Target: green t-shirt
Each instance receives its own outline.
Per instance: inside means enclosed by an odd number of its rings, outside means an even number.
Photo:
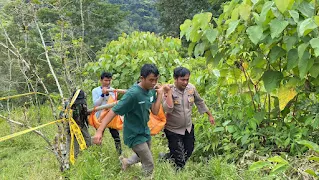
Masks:
[[[152,103],[155,103],[156,99],[156,90],[145,90],[141,88],[138,84],[134,84],[124,95],[116,106],[111,109],[117,114],[124,116],[124,122],[123,131],[124,143],[131,148],[136,145],[146,142],[151,139],[150,131],[148,125],[150,110]]]

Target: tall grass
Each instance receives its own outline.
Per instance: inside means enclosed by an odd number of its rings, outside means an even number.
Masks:
[[[113,140],[108,131],[105,131],[103,146],[94,146],[90,147],[86,150],[81,152],[74,166],[71,166],[70,170],[63,173],[59,171],[59,165],[53,153],[48,150],[46,142],[41,137],[36,134],[31,132],[9,140],[0,143],[0,179],[56,179],[115,179],[144,179],[142,173],[140,164],[134,165],[124,172],[120,168],[120,163],[115,148]],[[188,179],[232,179],[236,180],[247,179],[268,179],[261,177],[261,174],[237,169],[234,164],[228,164],[222,160],[222,157],[218,157],[207,160],[196,162],[189,160],[185,168],[179,172],[175,172],[172,163],[160,161],[157,157],[159,153],[168,151],[166,139],[160,135],[158,135],[152,138],[152,149],[155,165],[154,179],[160,180],[165,179],[181,180]],[[35,126],[49,122],[54,120],[50,109],[46,106],[41,106],[39,114],[38,107],[30,107],[25,113],[23,108],[18,108],[11,113],[11,119],[22,122],[27,123],[31,126]],[[40,129],[52,141],[57,130],[55,125],[51,125]],[[10,129],[8,123],[4,120],[0,118],[0,137],[10,134]],[[132,154],[132,150],[123,145],[124,150],[123,153],[126,157]],[[26,129],[16,126],[15,131],[17,132]],[[94,135],[94,130],[90,128],[91,134]],[[38,118],[40,118],[40,123],[38,123]]]
[[[53,153],[47,149],[47,143],[38,135],[32,132],[25,134],[6,141],[0,142],[0,179],[59,179],[61,176],[58,163]],[[51,111],[48,107],[44,106],[40,108],[40,112],[35,108],[39,107],[31,107],[25,113],[23,108],[18,108],[11,113],[10,118],[13,120],[25,123],[33,127],[38,125],[38,118],[40,118],[40,123],[43,124],[54,120]],[[55,125],[50,125],[39,130],[49,138],[53,140],[55,133],[57,129]],[[4,119],[0,119],[0,137],[10,134],[10,126]],[[19,126],[14,126],[15,133],[27,129]]]

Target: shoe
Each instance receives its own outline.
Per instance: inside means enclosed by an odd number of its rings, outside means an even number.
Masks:
[[[124,156],[120,156],[119,158],[121,163],[121,168],[124,172],[126,170],[129,165],[128,163],[128,159],[123,157]]]

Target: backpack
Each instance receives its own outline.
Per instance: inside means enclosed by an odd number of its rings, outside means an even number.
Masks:
[[[73,114],[72,116],[75,121],[79,126],[81,128],[82,128],[88,124],[88,121],[87,114],[88,116],[87,109],[86,95],[84,91],[80,90],[80,92],[74,103],[71,108],[73,110]],[[75,90],[72,94],[72,98],[73,97],[76,91]]]

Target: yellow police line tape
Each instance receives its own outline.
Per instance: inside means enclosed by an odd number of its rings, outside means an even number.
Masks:
[[[71,108],[74,103],[80,92],[80,90],[81,89],[77,90],[72,99],[70,103],[64,112],[65,116],[67,113],[68,117],[69,118],[65,118],[54,121],[35,127],[25,130],[15,133],[5,136],[0,138],[0,142],[19,136],[35,130],[39,129],[48,125],[53,124],[64,121],[64,120],[68,119],[69,123],[71,137],[70,154],[70,161],[73,165],[75,163],[74,148],[74,136],[75,136],[81,150],[83,150],[87,148],[87,146],[83,136],[81,130],[75,121],[72,117],[73,112]],[[32,93],[28,93],[12,96],[11,96],[0,98],[0,100],[2,100],[10,98],[19,97],[32,94],[42,94],[44,93],[33,92]]]
[[[0,98],[0,101],[3,100],[14,98],[25,96],[35,94],[46,95],[46,96],[48,95],[43,93],[37,92],[29,92],[31,93],[27,93],[15,95],[11,96],[3,97]]]
[[[27,133],[41,128],[51,124],[54,124],[58,122],[61,122],[65,119],[58,119],[60,120],[53,121],[39,126],[35,127],[25,130],[15,133],[5,136],[0,138],[0,142],[16,137]]]
[[[70,128],[71,141],[70,148],[70,161],[73,165],[75,163],[74,146],[74,136],[75,136],[81,150],[83,150],[87,148],[87,146],[83,136],[81,130],[75,121],[72,117],[72,114],[73,112],[71,108],[79,94],[81,90],[79,88],[75,93],[70,103],[66,109],[65,110],[65,115],[68,111],[69,124]]]

